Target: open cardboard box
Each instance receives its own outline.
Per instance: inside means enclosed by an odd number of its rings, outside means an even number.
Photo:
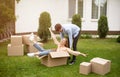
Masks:
[[[31,41],[29,40],[30,34],[26,34],[28,35],[22,35],[23,43],[23,44],[30,45],[31,45]],[[37,40],[37,35],[34,35],[36,42]]]
[[[69,56],[70,56],[68,52],[64,52],[60,51],[62,52],[50,52],[48,55],[48,56],[43,57],[41,60],[41,64],[42,64],[48,67],[58,66],[62,65],[66,65],[67,64],[67,60]]]
[[[34,47],[33,44],[28,44],[30,45],[26,45],[27,52],[32,53],[40,51]],[[38,45],[42,46],[38,41],[37,44],[40,44]]]

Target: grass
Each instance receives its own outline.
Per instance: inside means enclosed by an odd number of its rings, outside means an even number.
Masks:
[[[50,68],[43,65],[41,65],[40,60],[34,57],[27,57],[26,55],[19,57],[11,57],[7,56],[7,44],[11,42],[7,41],[2,43],[0,43],[0,77],[119,77],[120,69],[120,44],[116,42],[116,39],[80,39],[77,46],[78,46],[78,50],[81,52],[86,53],[88,54],[88,58],[87,56],[86,58],[78,55],[76,63],[73,65],[72,66],[68,65],[53,67]],[[99,57],[111,60],[112,61],[111,68],[111,72],[103,76],[95,74],[96,73],[90,73],[89,75],[85,75],[79,74],[79,64],[84,61],[90,62],[88,61],[95,57]],[[49,41],[49,42],[44,44],[45,49],[54,48],[56,47],[53,43],[53,41]]]

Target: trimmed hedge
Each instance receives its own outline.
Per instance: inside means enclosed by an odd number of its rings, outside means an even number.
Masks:
[[[105,38],[108,32],[109,28],[108,29],[108,24],[107,17],[105,16],[101,16],[98,22],[98,32],[99,38]]]
[[[120,34],[117,39],[117,42],[120,43]]]
[[[72,18],[72,24],[75,24],[81,28],[81,18],[80,14],[74,14]]]
[[[48,28],[51,26],[51,18],[49,13],[47,12],[42,12],[40,15],[39,22],[38,35],[42,40],[43,42],[47,42],[48,38],[50,35]]]

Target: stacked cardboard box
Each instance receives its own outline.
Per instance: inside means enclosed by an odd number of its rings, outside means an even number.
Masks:
[[[8,56],[23,56],[24,54],[24,48],[23,50],[24,46],[22,43],[22,36],[14,35],[12,35],[11,38],[11,44],[8,44],[8,48],[7,46],[8,50]]]
[[[67,63],[67,59],[70,55],[66,52],[50,52],[48,56],[42,58],[41,60],[41,64],[42,64],[48,67],[58,66],[62,65],[66,65]]]
[[[34,47],[33,44],[30,44],[26,46],[27,50],[27,51],[31,53],[32,52],[38,52],[39,50]],[[36,44],[40,44],[38,45],[43,46],[39,43]]]
[[[22,36],[23,42],[24,45],[25,43],[27,50],[27,52],[37,52],[38,50],[34,47],[32,42],[29,40],[30,34],[28,35],[24,35]],[[36,42],[37,40],[37,35],[34,35]],[[40,44],[39,43],[39,45],[40,45]]]
[[[30,34],[26,35],[22,35],[23,43],[23,44],[27,45],[31,45],[31,41],[29,40]],[[37,40],[37,35],[34,35],[36,42]]]
[[[79,73],[87,75],[91,72],[91,63],[87,62],[83,62],[80,64]]]
[[[92,72],[96,73],[97,74],[104,75],[108,73],[109,72],[110,72],[111,61],[109,60],[107,60],[102,58],[96,57],[98,58],[94,58],[90,61],[92,65]]]

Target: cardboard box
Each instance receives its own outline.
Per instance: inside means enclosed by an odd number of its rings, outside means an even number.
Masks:
[[[34,47],[33,44],[28,44],[30,45],[26,45],[27,52],[31,52],[30,53],[34,52],[38,52],[39,50]],[[38,42],[38,43],[40,46],[42,45]]]
[[[22,35],[23,43],[23,44],[30,45],[31,43],[30,39],[29,41],[30,34],[28,35]],[[35,36],[35,40],[37,41],[37,35],[33,35]]]
[[[90,61],[92,65],[92,72],[96,73],[97,74],[104,75],[108,73],[109,71],[110,73],[111,61],[109,60],[104,59],[97,57],[95,58],[94,58]]]
[[[22,45],[22,36],[18,35],[12,35],[11,38],[11,45],[13,46],[17,46]]]
[[[67,64],[67,60],[70,55],[66,52],[50,52],[49,55],[41,59],[41,64],[42,64],[48,67],[58,66],[62,65],[66,65]]]
[[[33,52],[37,52],[38,50],[31,44],[32,45],[27,45],[27,48],[28,52],[32,53]]]
[[[91,72],[91,63],[87,62],[83,62],[80,64],[79,73],[87,75]]]
[[[23,56],[24,54],[24,45],[14,46],[13,46],[10,44],[9,43],[7,47],[8,51],[8,56]]]

